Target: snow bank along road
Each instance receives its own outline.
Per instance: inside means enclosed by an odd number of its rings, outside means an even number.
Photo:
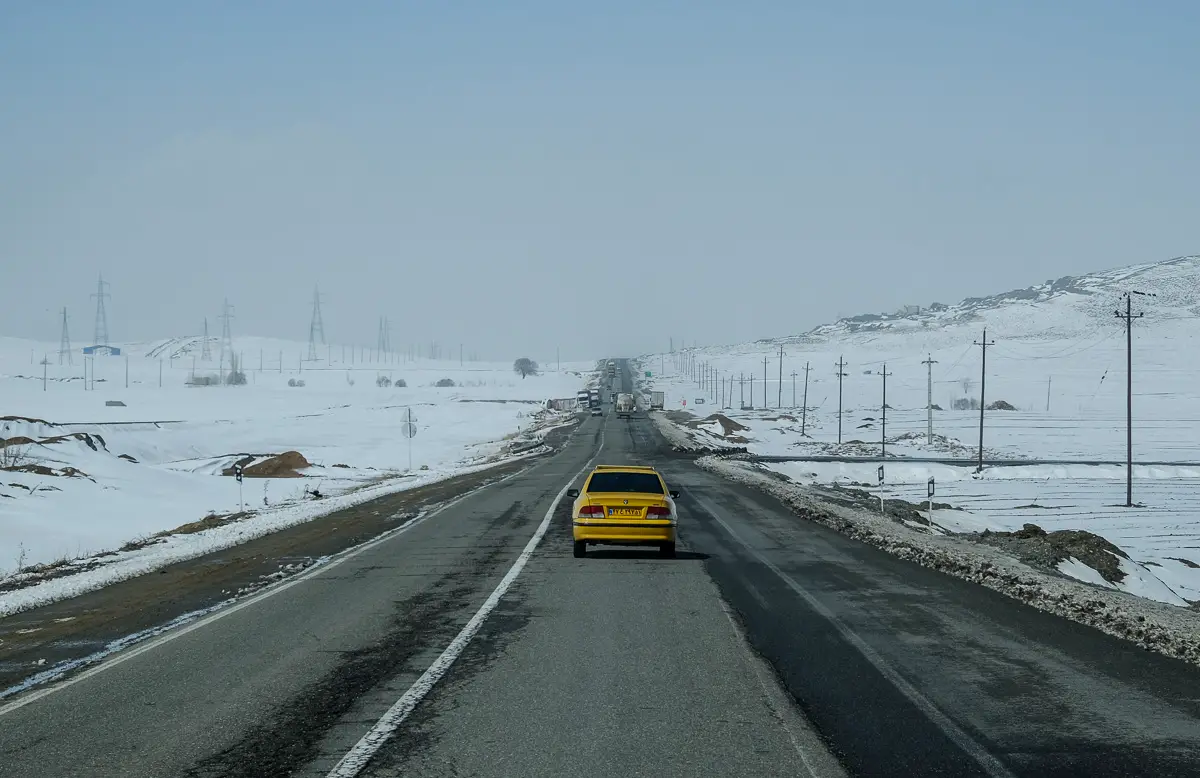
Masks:
[[[1024,606],[1004,596],[905,562],[796,517],[764,493],[725,481],[672,454],[647,419],[618,420],[610,416],[585,421],[556,456],[474,492],[337,562],[320,565],[259,596],[122,654],[58,687],[10,698],[0,710],[0,776],[563,775],[1037,775],[1195,775],[1200,771],[1200,670]],[[592,549],[586,559],[571,558],[568,501],[556,499],[598,455],[603,462],[652,463],[682,492],[680,559],[662,560],[653,551]],[[425,672],[469,625],[479,629],[435,685]],[[382,720],[391,737],[363,739]],[[532,553],[525,553],[543,525],[546,533]],[[471,617],[494,604],[483,623]]]

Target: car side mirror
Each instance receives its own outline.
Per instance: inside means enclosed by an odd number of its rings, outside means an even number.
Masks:
[[[669,490],[669,495],[673,498],[678,498],[680,495],[680,491],[676,490],[671,490],[670,492]]]
[[[569,489],[566,494],[570,498],[574,499],[580,497],[580,491],[577,489]]]

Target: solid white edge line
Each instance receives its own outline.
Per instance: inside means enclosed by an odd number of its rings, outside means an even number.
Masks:
[[[906,679],[856,633],[827,608],[811,593],[744,540],[718,514],[718,510],[709,500],[697,498],[712,518],[736,541],[777,576],[815,611],[829,622],[848,643],[853,647],[953,742],[979,764],[982,769],[994,778],[1015,778],[1006,766],[976,741]]]
[[[553,500],[537,529],[509,570],[476,613],[444,650],[398,700],[338,762],[327,774],[327,778],[355,778],[456,661],[527,564],[548,529],[554,514],[571,484],[590,468],[599,456],[604,446],[604,435],[602,431],[600,446],[588,463],[567,482]]]
[[[426,513],[420,515],[370,540],[339,552],[324,564],[316,565],[293,577],[191,623],[120,652],[92,667],[53,685],[27,693],[0,707],[0,717],[74,685],[178,638],[287,590],[300,583],[335,568],[346,561],[416,527],[482,490],[499,484],[528,472],[531,468],[526,468],[466,493]]]

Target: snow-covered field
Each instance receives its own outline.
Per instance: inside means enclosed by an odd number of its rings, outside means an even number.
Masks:
[[[1200,539],[1200,468],[1185,465],[1200,462],[1200,370],[1188,357],[1200,341],[1200,256],[1184,258],[1051,282],[1027,289],[904,314],[853,317],[797,337],[641,357],[640,369],[652,373],[644,388],[665,391],[667,409],[685,409],[703,418],[717,411],[746,429],[726,428],[714,420],[691,431],[699,443],[744,445],[751,453],[781,456],[831,455],[878,458],[881,450],[884,365],[887,373],[886,480],[895,497],[924,500],[927,478],[936,477],[938,499],[965,510],[939,512],[936,520],[954,531],[1013,530],[1028,522],[1050,529],[1086,529],[1103,536],[1146,565],[1178,598],[1200,600]],[[979,478],[968,468],[897,462],[907,456],[975,458],[978,447],[982,336],[986,326],[988,343],[985,405],[1001,400],[1016,409],[985,411],[984,453],[986,458],[1119,462],[1125,461],[1126,346],[1121,293],[1134,290],[1157,296],[1134,296],[1134,343],[1134,462],[1157,463],[1135,467],[1134,508],[1125,507],[1124,466],[1045,465],[990,468]],[[771,465],[780,472],[809,483],[875,483],[877,464],[806,462]],[[933,442],[927,436],[928,358],[932,364]],[[841,445],[839,439],[837,362],[843,359]],[[810,366],[807,411],[803,403],[805,365]],[[1158,599],[1177,601],[1154,585]],[[714,376],[700,386],[692,375]],[[783,382],[779,383],[781,345]]]
[[[218,375],[219,341],[211,340],[212,361],[203,361],[199,338],[121,345],[122,355],[87,358],[88,383],[83,382],[85,360],[77,349],[71,365],[60,365],[56,346],[0,338],[0,438],[36,441],[3,449],[12,467],[0,472],[0,578],[20,567],[118,550],[125,543],[205,518],[239,511],[240,501],[258,513],[238,523],[237,531],[249,537],[340,507],[337,502],[306,500],[306,491],[330,495],[409,488],[510,456],[509,447],[564,419],[541,411],[546,398],[571,397],[594,370],[594,363],[565,365],[522,380],[510,364],[439,361],[372,360],[368,353],[343,356],[339,348],[320,349],[318,361],[302,361],[307,344],[252,338],[236,339],[247,382],[244,386],[188,386],[191,375]],[[240,492],[235,478],[220,475],[243,455],[273,455],[296,450],[313,465],[300,471],[302,477],[246,478]],[[416,421],[416,437],[403,437],[404,416],[410,409]],[[380,377],[407,382],[405,387],[376,385]],[[442,378],[455,382],[453,387],[434,386]]]

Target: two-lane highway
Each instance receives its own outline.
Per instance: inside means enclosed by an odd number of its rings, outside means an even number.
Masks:
[[[158,642],[144,645],[50,693],[0,709],[0,776],[326,776],[347,753],[369,754],[360,774],[456,776],[813,775],[1200,775],[1200,670],[1029,608],[991,591],[917,566],[798,518],[767,494],[722,480],[669,451],[648,419],[608,416],[587,419],[560,453],[513,477],[475,492],[372,545]],[[680,558],[661,560],[653,550],[592,547],[584,560],[571,557],[569,500],[554,500],[593,462],[655,464],[680,496]],[[391,736],[363,741],[383,720]],[[621,364],[620,383],[631,388],[628,364]],[[429,684],[429,668],[449,669]]]

